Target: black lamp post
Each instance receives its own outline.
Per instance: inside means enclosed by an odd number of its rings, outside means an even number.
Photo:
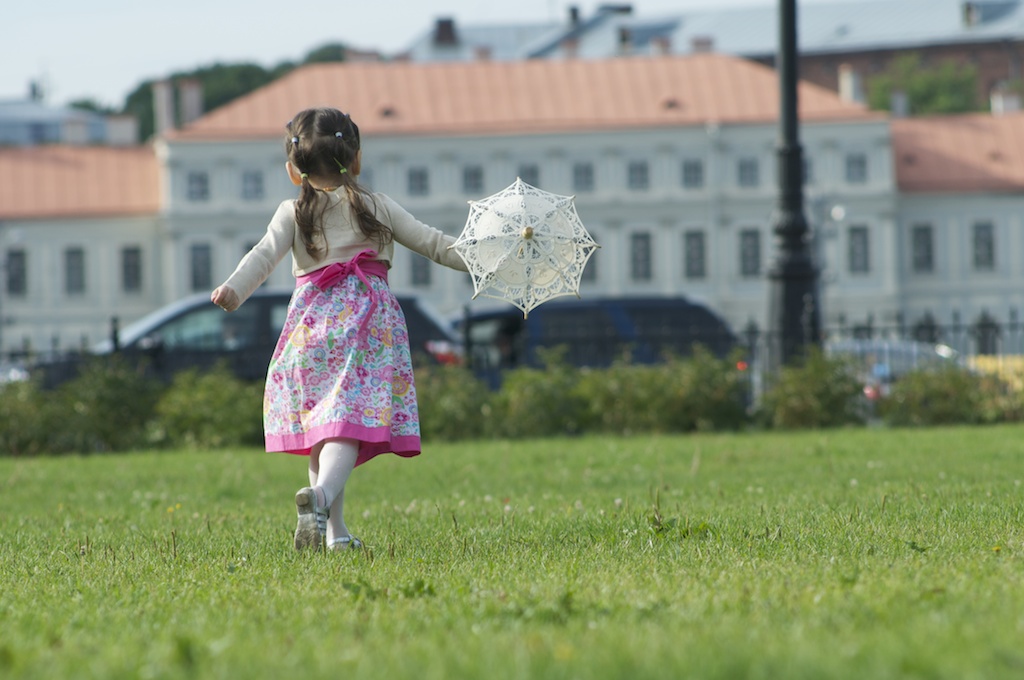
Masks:
[[[780,81],[780,136],[777,149],[779,193],[773,228],[778,244],[778,258],[769,272],[770,291],[768,329],[773,335],[773,365],[787,364],[801,356],[808,346],[819,344],[821,335],[818,296],[818,272],[813,259],[810,241],[810,231],[804,213],[803,179],[804,165],[798,125],[796,0],[779,0],[779,45],[776,63]]]

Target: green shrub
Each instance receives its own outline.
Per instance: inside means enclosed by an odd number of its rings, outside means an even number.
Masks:
[[[743,428],[749,421],[747,410],[750,386],[748,374],[738,368],[740,357],[739,352],[721,360],[701,346],[695,346],[693,356],[684,361],[672,361],[663,367],[663,374],[672,381],[674,389],[670,399],[668,416],[677,424],[676,430],[683,431],[733,430]]]
[[[58,418],[59,411],[50,395],[44,392],[34,380],[6,384],[0,387],[0,455],[21,456],[30,456],[49,452],[51,448],[50,443],[52,435],[59,430],[60,422]]]
[[[818,348],[812,348],[800,364],[783,367],[763,396],[760,411],[761,419],[769,426],[782,429],[815,428],[825,428],[864,423],[866,416],[866,407],[862,386],[850,361],[846,359],[826,356]]]
[[[1021,394],[1012,390],[996,376],[975,374],[959,367],[949,367],[942,370],[922,370],[910,372],[894,384],[889,394],[880,402],[879,413],[887,423],[896,426],[908,426],[989,423],[1021,419]]]
[[[449,441],[481,438],[487,434],[492,410],[490,402],[492,395],[488,388],[467,369],[460,366],[424,366],[416,369],[415,376],[422,438]]]
[[[581,374],[580,370],[565,363],[563,348],[540,352],[544,367],[539,369],[525,367],[511,370],[504,374],[502,387],[493,400],[493,412],[490,421],[493,436],[517,438],[555,436],[581,433],[587,421],[588,411],[587,403],[577,388]]]
[[[628,434],[642,432],[670,432],[671,426],[665,417],[672,388],[671,383],[656,366],[631,364],[627,361],[620,361],[605,369],[581,369],[576,391],[578,400],[585,406],[584,417],[580,424],[581,429],[590,432],[605,432],[619,434]]]
[[[156,406],[156,419],[153,425],[152,438],[154,443],[195,448],[213,448],[242,445],[259,445],[263,443],[262,403],[264,386],[262,382],[246,382],[237,378],[222,364],[210,371],[189,370],[176,375],[171,384],[162,394]]]
[[[46,395],[54,400],[53,408],[58,409],[59,425],[50,438],[51,451],[55,453],[72,452],[118,451],[142,447],[147,444],[147,426],[153,415],[160,388],[159,383],[145,375],[141,367],[132,365],[115,356],[93,358],[85,361],[77,377],[61,386],[52,394]]]
[[[671,359],[656,365],[636,365],[620,361],[605,369],[584,369],[577,387],[578,398],[586,404],[586,419],[582,422],[585,430],[624,434],[644,432],[683,432],[741,428],[747,420],[745,405],[747,386],[745,375],[737,369],[735,359],[719,359],[703,348],[697,347],[692,357],[685,359]]]

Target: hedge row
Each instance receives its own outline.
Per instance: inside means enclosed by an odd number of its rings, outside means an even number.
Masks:
[[[436,441],[493,438],[545,437],[586,433],[671,433],[762,428],[793,429],[857,425],[874,416],[893,426],[989,423],[1024,420],[1024,395],[996,377],[957,369],[913,373],[902,378],[882,401],[872,404],[864,398],[862,386],[849,363],[814,352],[800,366],[783,368],[754,408],[750,403],[750,375],[740,369],[734,358],[720,359],[700,349],[692,357],[650,365],[617,364],[605,369],[579,369],[568,366],[553,352],[543,369],[522,368],[505,373],[501,389],[493,391],[463,368],[452,366],[425,367],[416,371],[423,438]],[[29,455],[171,447],[211,448],[262,444],[262,385],[241,382],[225,370],[181,373],[170,386],[159,385],[117,359],[92,362],[76,379],[53,391],[44,391],[33,382],[13,383],[0,388],[0,455]]]

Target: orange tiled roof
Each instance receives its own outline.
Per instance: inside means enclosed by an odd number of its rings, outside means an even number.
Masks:
[[[350,112],[366,135],[417,135],[504,134],[695,125],[707,123],[757,123],[778,120],[778,79],[775,70],[721,53],[682,56],[638,57],[603,60],[539,60],[508,62],[318,64],[299,68],[281,79],[209,113],[185,129],[169,134],[171,139],[196,141],[282,136],[285,123],[300,109],[326,104]],[[882,117],[823,88],[802,82],[800,86],[801,117],[806,120],[863,119]]]
[[[46,218],[66,216],[81,217],[158,213],[160,207],[159,165],[152,147],[127,147],[38,146],[0,149],[0,219]]]
[[[898,119],[892,120],[891,129],[897,184],[903,193],[971,193],[1024,191],[1024,111],[1000,116],[986,114]]]

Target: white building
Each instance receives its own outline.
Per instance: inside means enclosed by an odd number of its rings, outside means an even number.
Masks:
[[[167,302],[160,281],[161,253],[164,243],[158,191],[159,168],[150,147],[40,146],[0,150],[0,250],[3,254],[3,289],[0,295],[0,354],[29,349],[36,351],[76,348],[109,336],[112,317],[128,322]]]
[[[775,256],[772,215],[776,199],[777,76],[762,66],[720,54],[569,61],[323,64],[307,66],[158,140],[155,146],[133,149],[143,161],[135,168],[116,161],[87,172],[100,186],[122,187],[104,213],[85,212],[70,199],[84,195],[78,181],[48,175],[56,167],[85,173],[86,166],[70,157],[49,163],[43,146],[32,163],[0,149],[0,246],[6,254],[5,288],[0,298],[1,348],[72,346],[106,337],[112,315],[126,323],[155,307],[219,284],[260,236],[278,203],[296,192],[284,173],[284,124],[301,108],[328,104],[348,111],[360,126],[364,142],[364,183],[390,195],[426,223],[458,235],[468,214],[467,202],[505,188],[517,177],[556,193],[576,195],[578,213],[603,247],[587,266],[582,296],[684,295],[712,306],[739,332],[752,321],[762,329],[768,324],[766,274]],[[919,126],[958,127],[957,119],[891,121],[825,90],[804,84],[800,90],[808,217],[821,258],[823,319],[826,327],[870,328],[977,322],[985,310],[1001,324],[1024,302],[1024,268],[1017,224],[1024,173],[1007,178],[995,202],[983,182],[936,199],[924,170],[940,165],[920,145],[937,133]],[[419,295],[448,316],[500,302],[469,300],[473,289],[466,275],[436,266],[399,246],[390,280],[396,292]],[[1000,162],[1016,166],[1024,118],[983,116],[967,127],[1007,126]],[[986,219],[998,244],[996,272],[963,265],[961,247],[983,248]],[[918,275],[909,270],[924,239],[918,226],[928,219],[933,226],[935,276]],[[292,285],[288,259],[276,271],[270,285]],[[964,164],[997,162],[983,155]],[[920,163],[905,163],[907,154],[920,154]],[[936,154],[957,153],[956,143]]]
[[[583,295],[688,295],[712,305],[737,327],[752,319],[764,326],[764,274],[774,253],[770,218],[776,190],[774,145],[776,136],[777,80],[772,70],[731,57],[709,54],[686,57],[558,62],[321,65],[302,69],[168,137],[158,145],[166,172],[165,216],[178,253],[179,269],[169,282],[183,296],[198,278],[185,271],[192,250],[213,252],[214,280],[224,279],[246,247],[256,239],[278,200],[294,192],[282,171],[282,125],[301,107],[330,103],[350,112],[364,133],[364,182],[390,195],[426,222],[457,235],[466,219],[467,200],[481,198],[510,184],[517,177],[556,193],[576,195],[578,212],[603,247],[588,266]],[[878,238],[893,240],[895,195],[887,119],[816,88],[803,88],[802,111],[812,191],[840,202]],[[427,297],[442,313],[455,314],[466,304],[472,287],[463,274],[427,267],[411,252],[398,253],[391,281],[394,289]],[[896,296],[895,276],[858,278],[847,294],[835,296],[853,316]],[[243,201],[244,187],[258,176],[266,187],[261,199]]]

